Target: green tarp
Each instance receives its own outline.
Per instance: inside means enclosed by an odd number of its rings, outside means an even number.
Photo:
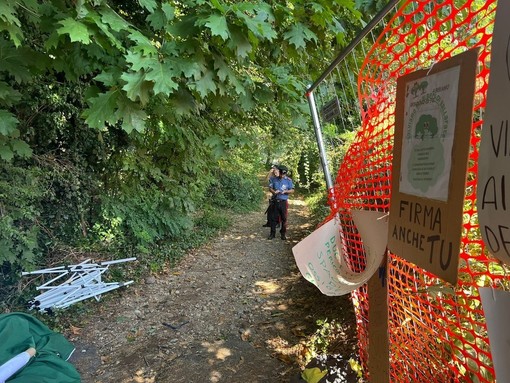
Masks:
[[[26,366],[5,382],[10,383],[81,383],[80,376],[73,365],[67,361],[74,350],[74,346],[62,335],[51,330],[39,320],[27,314],[21,313],[10,313],[8,314],[0,314],[0,365],[31,347],[36,349],[36,356],[32,358]]]

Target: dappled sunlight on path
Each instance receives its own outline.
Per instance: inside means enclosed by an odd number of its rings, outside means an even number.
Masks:
[[[234,225],[211,242],[191,252],[173,269],[164,274],[155,276],[153,283],[136,285],[97,308],[95,316],[73,340],[78,346],[76,363],[85,383],[151,382],[186,383],[222,382],[229,383],[288,382],[297,376],[309,350],[307,344],[317,328],[316,321],[337,319],[345,323],[345,336],[337,348],[349,356],[355,347],[354,322],[349,300],[345,297],[326,297],[300,275],[292,255],[292,247],[315,228],[308,220],[306,207],[301,200],[294,199],[289,202],[288,240],[266,240],[269,228],[263,228],[265,205],[260,211],[236,217]]]

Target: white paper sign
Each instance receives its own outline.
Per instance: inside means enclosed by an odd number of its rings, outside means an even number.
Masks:
[[[340,226],[337,219],[333,219],[310,234],[292,248],[296,263],[302,275],[309,281],[318,287],[323,294],[331,296],[346,295],[366,283],[371,276],[377,271],[384,257],[386,249],[388,225],[387,218],[381,218],[386,214],[380,211],[352,211],[352,216],[362,239],[366,255],[366,269],[360,273],[353,272],[345,260],[341,243]]]
[[[510,265],[510,200],[507,196],[510,192],[506,187],[510,180],[510,168],[509,164],[510,152],[510,109],[509,105],[510,93],[510,24],[507,19],[510,14],[510,1],[498,1],[491,51],[490,72],[485,112],[479,153],[478,168],[477,202],[478,216],[482,237],[490,252],[497,258]]]
[[[452,150],[455,131],[456,114],[460,67],[458,66],[406,83],[405,104],[404,131],[402,146],[400,185],[400,192],[416,196],[429,198],[444,201],[448,201],[448,190],[452,161]]]
[[[510,293],[505,291],[493,289],[488,287],[479,288],[482,304],[485,315],[492,357],[496,375],[497,382],[510,382],[510,363],[508,363],[508,355],[510,355]]]

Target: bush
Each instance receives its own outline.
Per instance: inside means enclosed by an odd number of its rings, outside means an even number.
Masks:
[[[40,178],[40,172],[36,169],[26,170],[3,162],[0,166],[0,268],[5,275],[14,274],[21,269],[29,268],[36,264],[38,257],[41,253],[38,241],[41,226],[40,217],[40,201],[44,193]]]
[[[308,206],[311,216],[312,221],[317,223],[322,221],[328,216],[331,211],[328,204],[327,197],[327,193],[324,191],[319,191],[308,195],[305,199],[306,205]]]
[[[211,183],[205,194],[206,201],[210,206],[230,209],[236,212],[250,211],[259,207],[264,194],[256,176],[254,175],[226,172],[222,170],[218,170],[216,177]]]

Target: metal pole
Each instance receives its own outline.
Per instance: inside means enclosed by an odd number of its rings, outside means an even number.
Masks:
[[[328,165],[321,129],[318,115],[314,97],[313,91],[305,93],[308,100],[315,131],[322,166],[328,191],[329,191],[333,188],[333,184],[329,170]]]

